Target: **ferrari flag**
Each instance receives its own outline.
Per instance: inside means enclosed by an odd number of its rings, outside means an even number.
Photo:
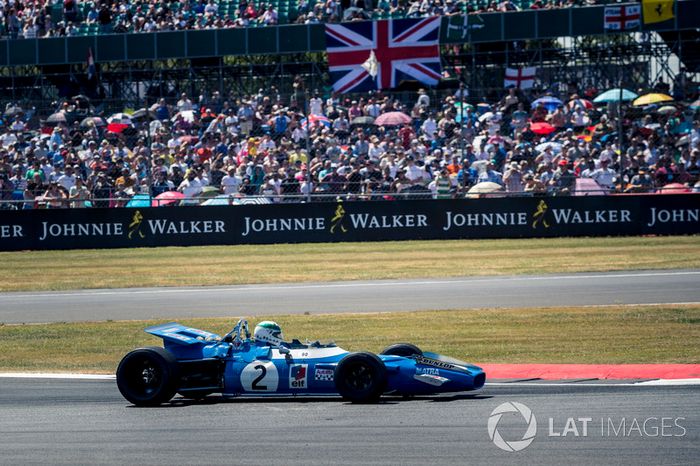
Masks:
[[[643,0],[642,3],[644,24],[650,24],[665,21],[674,18],[674,0]]]
[[[436,85],[441,77],[441,69],[439,47],[440,17],[385,20],[373,22],[355,22],[326,25],[326,38],[330,77],[335,91],[342,93],[394,88],[403,80],[418,81],[427,85]]]

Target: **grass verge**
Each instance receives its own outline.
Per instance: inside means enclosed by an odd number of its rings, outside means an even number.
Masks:
[[[470,275],[506,275],[624,270],[700,268],[700,243],[697,236],[663,237],[567,238],[500,240],[452,240],[315,244],[296,244],[153,248],[98,250],[0,252],[0,260],[8,271],[0,282],[0,291],[49,290],[167,286],[189,286],[343,280],[362,280],[465,276]]]
[[[425,349],[465,359],[470,362],[545,363],[700,363],[700,305],[675,305],[649,306],[641,305],[568,308],[453,310],[398,313],[273,316],[283,328],[287,337],[332,338],[341,346],[349,350],[367,350],[377,352],[393,342],[409,341]],[[160,345],[160,340],[144,333],[143,327],[164,321],[114,321],[116,322],[0,325],[0,371],[70,371],[108,373],[113,372],[122,356],[132,348],[145,345]],[[224,334],[235,323],[221,318],[183,320],[184,324]]]

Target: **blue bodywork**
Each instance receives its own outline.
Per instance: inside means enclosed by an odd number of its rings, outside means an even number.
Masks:
[[[145,331],[163,339],[165,349],[175,357],[181,367],[186,368],[183,385],[177,390],[185,395],[188,391],[219,392],[225,396],[304,395],[338,395],[334,381],[334,371],[339,361],[350,353],[334,344],[322,344],[318,342],[303,344],[295,340],[279,347],[258,343],[251,339],[246,321],[239,321],[232,331],[224,337],[208,332],[173,323],[149,327]],[[426,352],[414,356],[377,355],[385,365],[387,378],[385,394],[412,395],[467,391],[480,389],[485,383],[485,373],[481,368],[435,353]]]

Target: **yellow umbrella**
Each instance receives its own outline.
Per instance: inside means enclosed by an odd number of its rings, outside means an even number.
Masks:
[[[657,93],[651,93],[639,97],[633,101],[633,106],[644,106],[657,103],[664,102],[669,102],[675,100],[670,96],[665,94]]]

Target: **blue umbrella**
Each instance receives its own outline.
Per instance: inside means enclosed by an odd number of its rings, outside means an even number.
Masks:
[[[549,111],[553,111],[564,103],[560,99],[550,96],[545,96],[535,100],[532,104],[534,106],[543,105]]]
[[[129,201],[126,206],[130,208],[140,208],[151,207],[151,197],[147,194],[135,194]]]
[[[602,93],[594,99],[594,103],[605,103],[623,101],[630,101],[635,99],[639,96],[630,90],[622,89],[622,94],[618,88],[615,89],[611,89]],[[620,100],[621,93],[622,97]]]
[[[228,194],[220,194],[203,202],[201,205],[206,206],[216,206],[229,205],[231,200],[232,196]]]

